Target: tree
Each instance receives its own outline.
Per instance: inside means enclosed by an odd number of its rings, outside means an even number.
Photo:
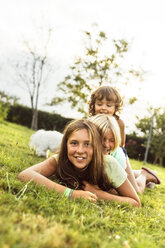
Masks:
[[[30,100],[31,107],[32,111],[32,114],[31,129],[37,130],[38,124],[38,103],[40,94],[40,90],[46,81],[48,72],[50,72],[50,65],[48,59],[48,49],[51,38],[51,36],[53,29],[49,26],[44,26],[40,27],[35,27],[35,31],[34,34],[38,36],[35,43],[35,38],[32,40],[24,38],[23,42],[24,46],[24,51],[23,51],[19,60],[16,64],[16,72],[19,78],[20,83],[21,81],[21,86],[25,86],[25,88],[24,88],[28,93]]]
[[[64,81],[60,82],[57,86],[58,90],[58,94],[51,101],[50,105],[55,105],[66,101],[71,103],[71,107],[76,109],[85,115],[87,114],[86,105],[89,99],[91,92],[98,87],[104,84],[108,83],[114,85],[118,84],[128,83],[132,77],[136,77],[142,79],[142,71],[133,69],[132,67],[126,70],[125,68],[120,65],[125,62],[124,57],[128,51],[128,42],[123,39],[119,40],[114,40],[114,38],[110,44],[109,40],[104,32],[98,29],[96,24],[91,32],[87,31],[84,32],[85,38],[85,46],[83,55],[75,58],[74,64],[70,68],[70,74],[65,77]],[[58,97],[60,92],[62,96]],[[136,99],[131,100],[134,102]]]
[[[154,163],[157,163],[159,160],[159,164],[162,165],[163,165],[163,158],[165,158],[165,110],[163,111],[157,111],[155,115],[155,117],[156,121],[155,126],[153,130],[153,135],[151,139],[151,145],[150,149],[151,153],[155,155],[155,158]]]
[[[159,160],[159,164],[162,165],[163,165],[163,158],[165,158],[165,148],[164,150],[165,144],[165,110],[164,110],[160,108],[155,110],[154,120],[152,129],[152,133],[150,143],[150,153],[154,155],[155,159],[154,158],[154,163],[157,163]],[[141,119],[138,119],[139,122],[136,125],[137,128],[142,132],[145,137],[147,137],[149,134],[150,125],[152,117],[145,117]],[[151,108],[149,112],[150,114],[151,110]]]

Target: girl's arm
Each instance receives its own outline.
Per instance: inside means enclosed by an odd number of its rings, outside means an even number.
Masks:
[[[109,200],[115,200],[119,202],[127,202],[134,206],[136,206],[140,207],[141,205],[140,200],[134,189],[130,183],[128,179],[126,179],[124,183],[118,188],[116,189],[119,194],[120,195],[114,195],[102,190],[95,185],[92,185],[86,182],[82,182],[84,183],[84,190],[87,190],[97,195],[100,199]]]
[[[136,191],[136,192],[141,193],[141,191],[140,191],[137,183],[134,176],[132,168],[129,161],[129,159],[127,156],[126,163],[126,170],[128,177],[129,180]],[[124,122],[120,119],[119,118],[118,123],[120,127],[121,137],[121,146],[125,146],[125,129]],[[118,161],[119,163],[121,162],[119,161]]]
[[[138,185],[135,178],[133,171],[128,158],[127,157],[126,164],[126,170],[128,177],[127,175],[128,179],[134,188],[136,192],[141,193],[142,193],[139,189]]]
[[[57,164],[55,158],[51,157],[50,158],[42,162],[32,166],[19,173],[18,177],[20,180],[25,182],[28,181],[32,180],[39,185],[47,186],[45,187],[50,190],[55,190],[59,193],[64,193],[67,187],[64,186],[53,181],[47,178],[50,176],[54,174],[56,170]],[[71,197],[74,198],[80,198],[80,197],[88,199],[92,201],[96,201],[97,199],[96,195],[95,195],[92,193],[87,191],[85,192],[82,190],[74,190]]]
[[[120,143],[121,148],[123,146],[125,146],[125,141],[126,137],[125,132],[125,125],[123,121],[123,120],[120,119],[118,120],[117,121],[120,128],[121,140],[121,145]]]
[[[134,206],[138,206],[141,207],[141,203],[139,197],[136,192],[135,190],[128,179],[126,179],[124,183],[118,188],[116,189],[121,197],[125,198],[124,202],[125,201],[130,203]]]

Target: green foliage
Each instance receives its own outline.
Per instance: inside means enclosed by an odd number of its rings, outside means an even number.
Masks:
[[[38,129],[52,130],[56,130],[60,132],[62,132],[65,126],[68,122],[72,120],[71,118],[66,118],[61,116],[57,114],[53,114],[46,112],[42,111],[38,111]],[[18,105],[11,106],[8,114],[7,119],[8,121],[12,122],[29,127],[30,128],[31,127],[32,111],[30,108],[20,105],[16,104]]]
[[[153,127],[153,134],[151,138],[151,143],[150,147],[151,153],[155,155],[155,160],[157,160],[159,159],[161,165],[163,165],[163,163],[165,160],[165,110],[159,110],[155,111],[155,125]]]
[[[18,99],[17,97],[13,96],[8,96],[4,91],[0,91],[0,121],[2,121],[6,119],[10,108],[11,103],[12,104],[16,104],[16,103]]]
[[[137,100],[137,98],[135,97],[133,97],[129,99],[129,104],[132,104],[136,102]]]
[[[9,109],[10,105],[9,103],[6,103],[2,101],[0,101],[0,121],[4,120],[5,119],[6,119]]]
[[[125,57],[127,52],[128,52],[129,46],[127,41],[122,39],[118,40],[111,39],[111,43],[104,31],[99,30],[97,26],[94,26],[93,30],[84,32],[85,37],[85,41],[84,53],[80,56],[75,59],[74,64],[70,68],[70,74],[65,77],[64,81],[60,82],[57,87],[62,96],[59,97],[59,93],[51,101],[50,105],[55,105],[66,101],[71,103],[71,107],[75,108],[86,116],[87,114],[87,103],[92,91],[98,87],[104,84],[122,85],[128,83],[130,79],[134,78],[142,79],[142,71],[131,68],[127,65],[127,70],[123,65],[125,61]],[[135,97],[132,102],[136,101]]]
[[[25,248],[61,248],[100,248],[98,247],[107,248],[111,247],[118,248],[128,247],[135,248],[144,248],[148,247],[153,248],[163,248],[165,243],[164,227],[165,217],[164,199],[165,189],[164,185],[165,175],[165,169],[148,164],[146,166],[157,171],[162,183],[153,189],[146,189],[145,193],[140,196],[142,204],[142,208],[135,208],[127,204],[110,201],[99,201],[95,203],[80,199],[72,200],[67,199],[53,191],[46,190],[45,187],[40,187],[32,182],[28,183],[22,183],[17,178],[17,174],[24,169],[43,160],[34,155],[28,145],[30,137],[33,132],[31,129],[13,123],[3,122],[0,126],[0,196],[1,200],[0,209],[0,247]],[[140,169],[143,165],[140,161],[130,160],[133,168]]]
[[[138,122],[139,121],[136,125],[136,126],[144,135],[146,138],[148,136],[149,132],[152,119],[152,115],[151,117],[147,118],[146,117],[141,119],[138,118]]]
[[[137,128],[143,133],[145,137],[147,137],[149,133],[150,126],[152,122],[152,118],[153,118],[152,137],[151,135],[150,146],[150,153],[155,157],[154,162],[155,163],[159,161],[160,164],[163,165],[165,161],[165,118],[165,110],[159,108],[154,111],[154,118],[153,116],[147,117],[142,118],[144,119],[138,119],[139,122],[136,125]],[[150,113],[151,109],[149,112]]]

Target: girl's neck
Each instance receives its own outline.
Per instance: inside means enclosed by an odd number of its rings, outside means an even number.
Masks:
[[[88,166],[88,164],[86,167],[82,168],[78,168],[73,165],[74,171],[81,174],[82,172],[82,174],[87,170]]]

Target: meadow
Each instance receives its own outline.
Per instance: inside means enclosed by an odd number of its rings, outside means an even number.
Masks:
[[[45,187],[37,186],[32,182],[24,183],[20,182],[17,178],[18,173],[27,167],[45,159],[37,157],[29,147],[29,141],[33,131],[25,127],[7,122],[1,122],[0,125],[0,248],[29,248],[33,247],[38,248],[99,248],[118,248],[122,247],[127,248],[161,248],[165,247],[165,202],[164,198],[165,194],[165,168],[150,164],[145,164],[145,166],[157,171],[162,183],[154,187],[154,189],[146,189],[143,195],[139,195],[143,206],[141,208],[133,207],[128,204],[111,201],[106,201],[100,200],[95,203],[80,199],[73,200],[69,200],[53,191],[46,190]],[[143,162],[130,160],[132,167],[138,169],[144,166]]]

